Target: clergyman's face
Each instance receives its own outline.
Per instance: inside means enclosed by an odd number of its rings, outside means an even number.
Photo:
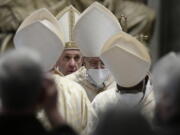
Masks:
[[[60,72],[61,72],[65,75],[71,74],[72,73],[78,70],[82,65],[82,56],[80,52],[80,50],[76,49],[66,49],[62,54],[59,60],[58,61],[56,66],[59,68]]]
[[[100,58],[98,57],[84,57],[83,61],[86,68],[87,69],[104,69],[105,68],[104,64]]]

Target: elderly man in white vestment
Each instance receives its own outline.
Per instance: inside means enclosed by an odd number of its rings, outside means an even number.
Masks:
[[[64,48],[64,42],[63,35],[59,26],[58,20],[46,9],[39,9],[26,18],[20,26],[16,33],[14,38],[14,42],[16,49],[26,47],[37,51],[40,55],[42,59],[42,63],[45,71],[52,71]],[[58,90],[59,100],[58,105],[59,103],[59,111],[66,122],[72,126],[78,133],[86,134],[87,123],[89,122],[90,114],[94,114],[89,100],[86,94],[84,89],[78,84],[74,82],[64,78],[57,74],[52,74],[55,81],[56,86]],[[46,126],[48,122],[44,114],[45,113],[39,113],[39,117]]]
[[[75,41],[73,41],[72,36],[74,27],[79,18],[80,14],[80,12],[72,6],[68,6],[59,13],[56,17],[61,28],[64,36],[65,46],[64,50],[61,55],[59,59],[56,64],[56,66],[54,70],[57,74],[58,73],[63,76],[63,75],[67,75],[72,73],[78,70],[82,65],[82,55],[79,48],[77,46]]]
[[[93,100],[92,104],[97,114],[98,119],[103,114],[106,109],[112,105],[122,106],[126,106],[131,108],[139,108],[146,117],[151,122],[153,116],[154,104],[154,96],[152,88],[151,79],[149,74],[149,70],[151,62],[149,54],[147,48],[142,44],[135,38],[123,32],[121,32],[112,37],[106,42],[101,51],[101,57],[105,64],[109,69],[114,77],[118,87],[106,91],[101,93]],[[98,121],[94,121],[94,129],[97,122]]]
[[[121,27],[116,17],[106,8],[102,5],[96,2],[95,2],[86,9],[81,15],[75,26],[74,30],[73,31],[73,38],[79,47],[84,57],[83,58],[83,64],[84,66],[82,67],[77,71],[70,75],[66,76],[66,78],[70,79],[75,81],[83,86],[86,91],[91,102],[97,94],[101,92],[111,88],[115,88],[115,82],[112,76],[109,71],[99,57],[102,46],[109,37],[121,31],[122,31]]]

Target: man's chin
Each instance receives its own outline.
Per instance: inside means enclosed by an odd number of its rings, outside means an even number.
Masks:
[[[77,70],[70,70],[72,71],[68,71],[67,74],[70,74],[75,72]]]

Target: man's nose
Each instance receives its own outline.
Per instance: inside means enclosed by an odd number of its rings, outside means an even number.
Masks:
[[[71,66],[75,66],[76,64],[75,60],[74,59],[70,59],[69,65]]]
[[[96,69],[103,69],[104,67],[104,65],[100,62],[99,62],[96,67]]]

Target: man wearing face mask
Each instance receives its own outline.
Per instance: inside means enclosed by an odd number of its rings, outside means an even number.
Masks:
[[[83,59],[84,63],[84,67],[81,68],[76,72],[72,74],[67,76],[67,78],[73,80],[77,82],[83,86],[86,91],[87,94],[91,102],[97,94],[107,89],[109,89],[115,87],[115,83],[113,78],[108,69],[106,68],[105,67],[103,63],[99,57],[84,57]]]
[[[111,75],[110,74],[109,70],[106,68],[104,64],[99,57],[84,57],[84,63],[86,70],[87,68],[86,74],[87,72],[87,80],[91,83],[95,85],[100,90],[106,87],[112,83],[113,79],[112,80],[112,81],[109,80]],[[108,80],[110,81],[108,85]]]
[[[108,69],[104,66],[104,64],[99,57],[100,55],[100,51],[102,46],[109,37],[117,33],[122,31],[121,27],[116,18],[109,10],[100,4],[96,2],[95,2],[83,12],[76,25],[73,32],[73,37],[75,42],[76,42],[80,49],[83,55],[84,56],[83,61],[84,66],[74,73],[70,75],[66,76],[67,78],[75,81],[83,86],[86,91],[91,102],[97,94],[101,92],[111,88],[115,88],[116,85],[114,80]]]
[[[143,115],[151,122],[153,116],[154,106],[154,96],[152,88],[151,79],[149,74],[149,70],[151,62],[149,54],[147,49],[135,38],[123,32],[121,32],[110,38],[105,44],[102,49],[101,53],[101,57],[106,66],[108,67],[114,77],[117,84],[117,87],[106,91],[101,93],[93,100],[92,104],[97,114],[98,118],[102,116],[104,111],[113,105],[120,107],[124,106],[130,108],[136,108],[140,109]],[[94,121],[94,127],[98,121]],[[93,129],[96,127],[92,128]]]

